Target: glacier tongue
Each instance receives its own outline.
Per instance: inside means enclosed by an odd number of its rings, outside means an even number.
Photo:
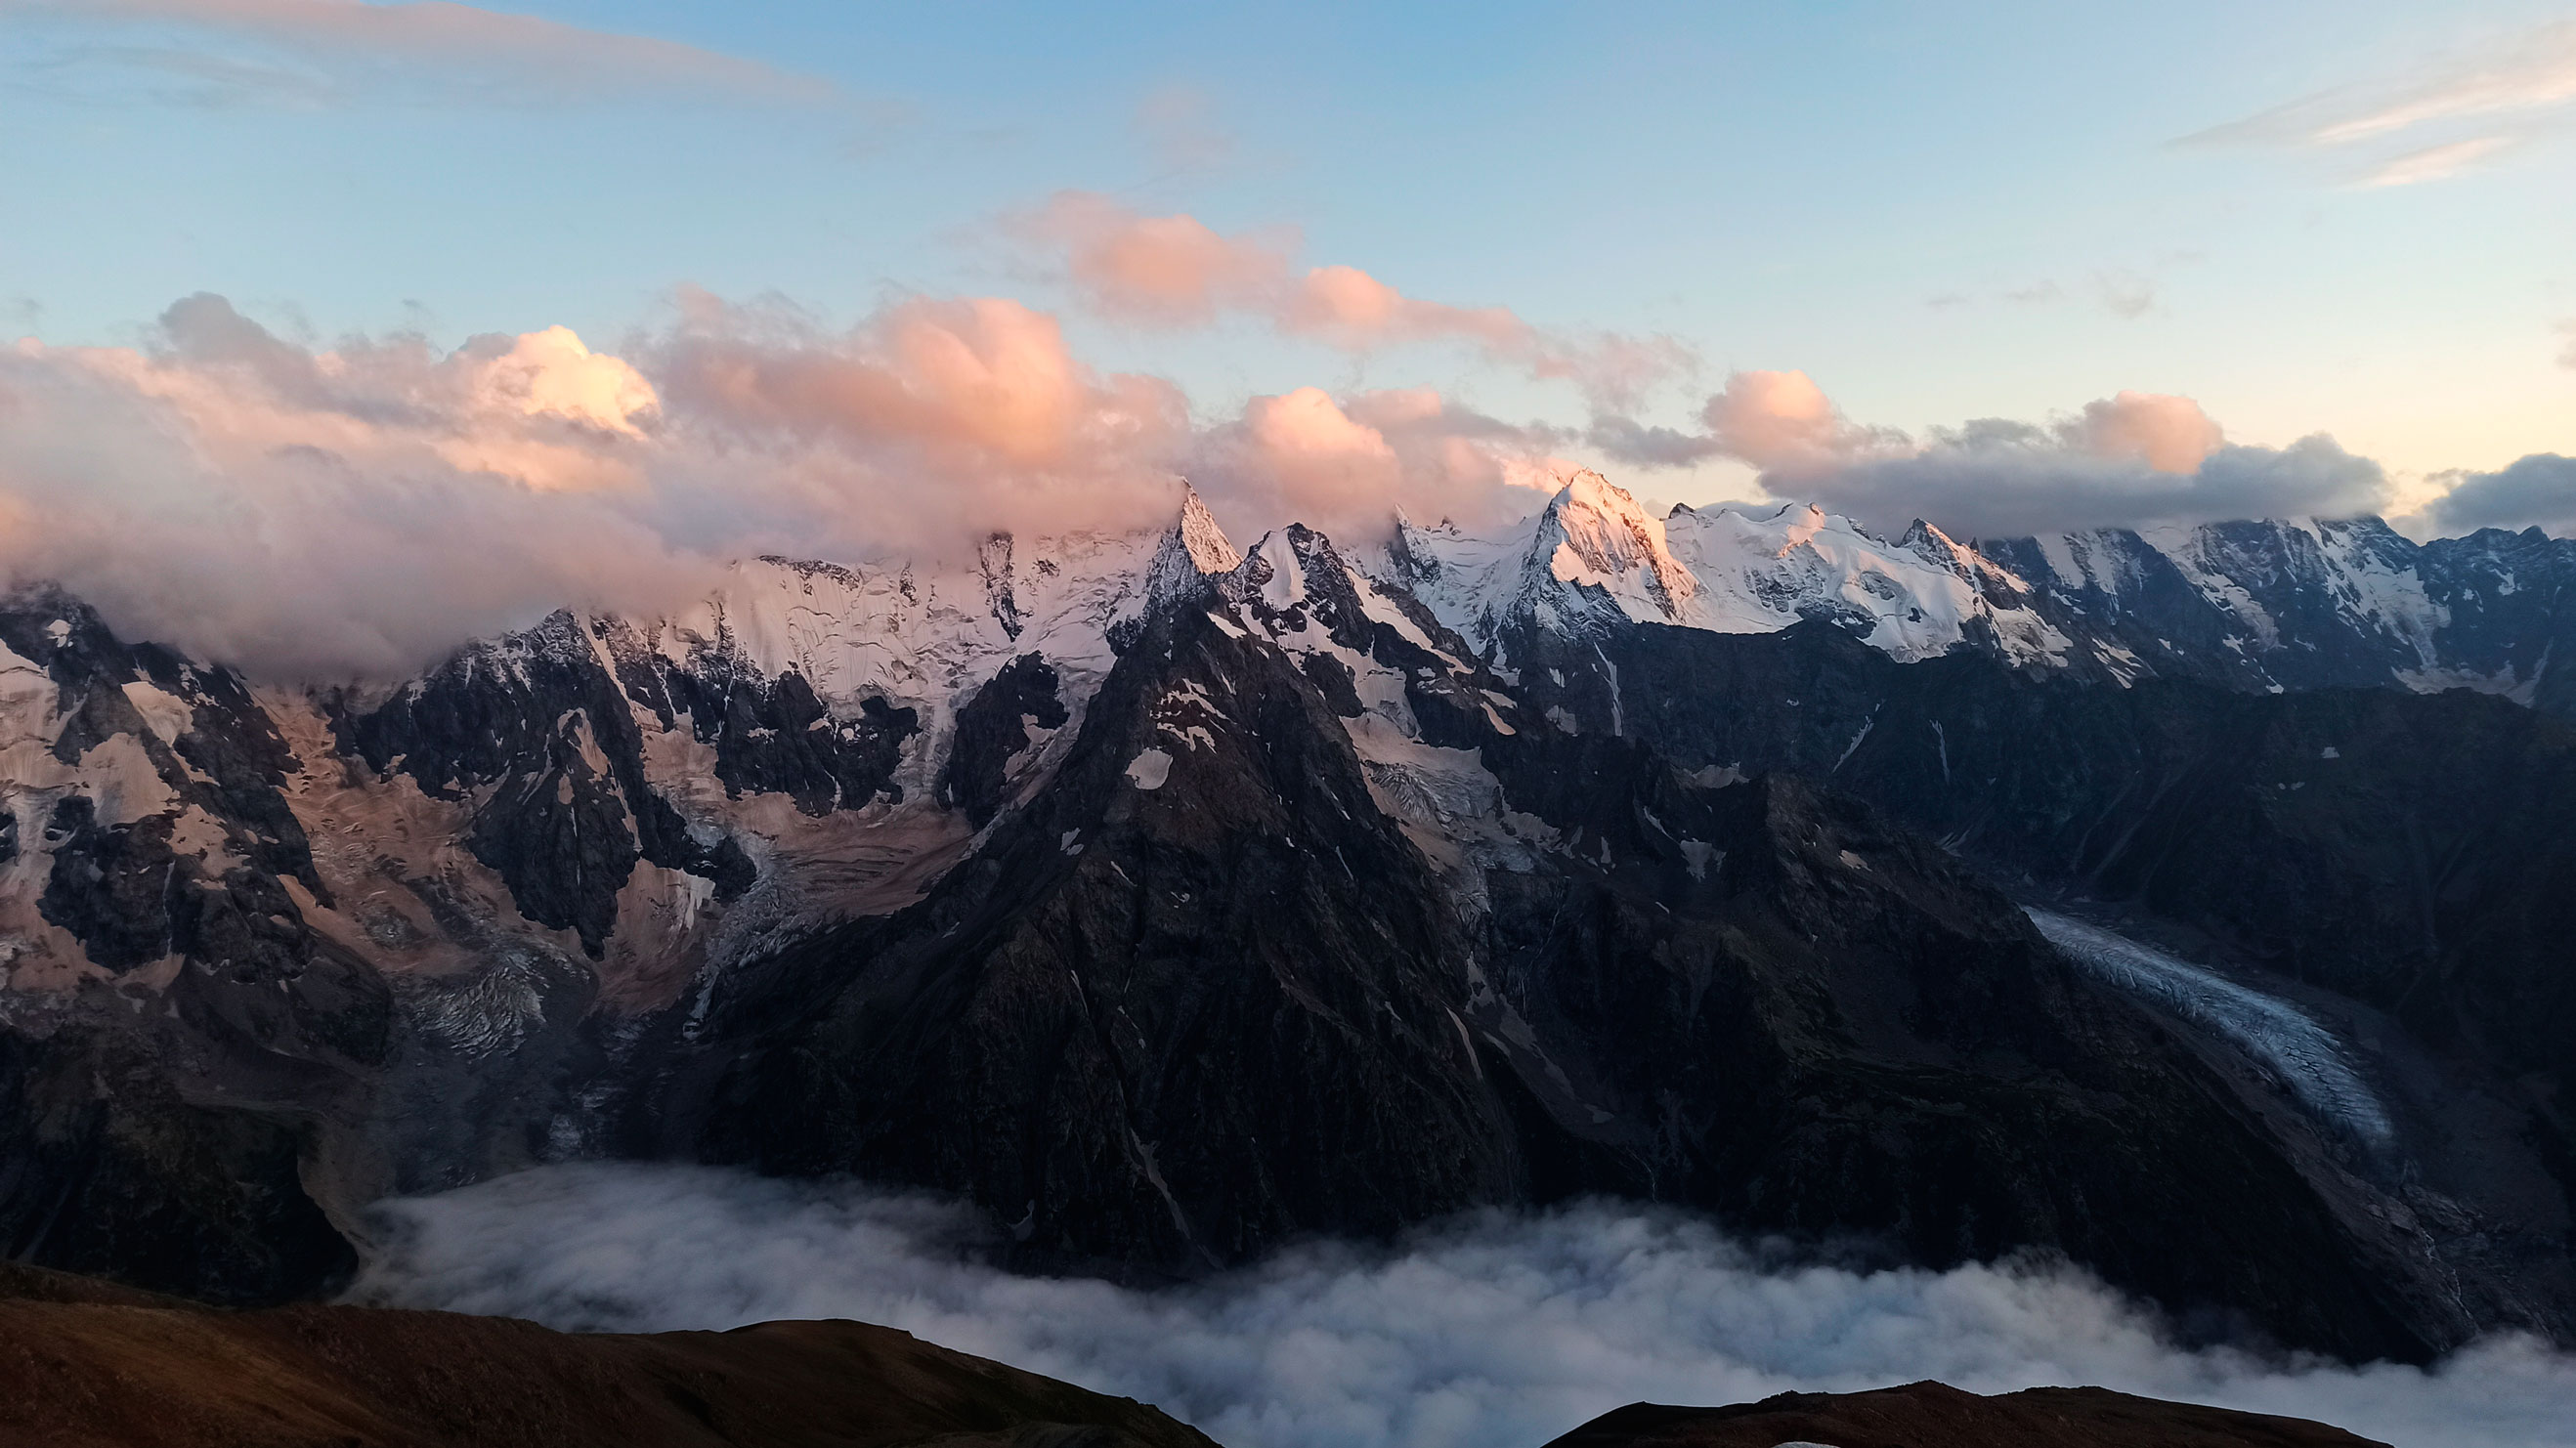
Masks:
[[[2120,935],[2050,911],[2030,908],[2026,912],[2043,936],[2083,968],[2114,985],[2217,1032],[2273,1073],[2314,1117],[2376,1149],[2393,1138],[2393,1126],[2378,1097],[2354,1069],[2340,1041],[2299,1008]]]

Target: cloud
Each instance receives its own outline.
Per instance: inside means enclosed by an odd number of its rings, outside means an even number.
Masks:
[[[2558,330],[2567,336],[2568,340],[2559,355],[2559,365],[2576,370],[2576,320],[2559,323]]]
[[[1855,424],[1802,372],[1738,372],[1701,409],[1702,434],[1687,434],[1615,418],[1596,423],[1588,439],[1618,460],[1640,466],[1677,466],[1707,456],[1734,457],[1761,469],[1763,486],[1775,496],[1811,501],[1885,527],[1923,517],[1959,537],[2006,537],[2110,526],[2142,526],[2253,517],[2348,516],[2383,508],[2392,494],[2383,469],[2319,434],[2280,448],[2228,445],[2219,426],[2192,399],[2127,391],[2044,426],[2005,419],[1978,419],[1916,439],[1896,430]]]
[[[523,626],[561,605],[655,612],[701,594],[728,560],[767,550],[857,560],[947,549],[985,529],[1154,526],[1169,512],[1192,434],[1179,391],[1160,379],[1094,373],[1071,356],[1052,320],[1005,300],[902,301],[842,332],[698,298],[683,323],[619,356],[596,353],[564,327],[474,339],[443,354],[418,337],[354,338],[317,352],[280,338],[215,296],[192,296],[167,310],[146,348],[53,348],[25,341],[0,355],[0,581],[58,580],[102,609],[120,629],[277,677],[401,676],[468,638]]]
[[[2387,159],[2355,183],[2363,190],[2421,184],[2449,178],[2471,168],[2514,143],[2510,137],[2486,136],[2432,146]]]
[[[1172,327],[1206,326],[1225,313],[1254,316],[1281,331],[1356,353],[1409,344],[1461,342],[1491,361],[1542,379],[1569,381],[1603,405],[1623,405],[1662,381],[1691,372],[1697,359],[1685,345],[1668,336],[1637,337],[1605,332],[1578,336],[1542,330],[1502,306],[1465,307],[1413,297],[1357,267],[1335,264],[1297,268],[1300,236],[1288,227],[1225,236],[1189,215],[1146,216],[1096,192],[1060,191],[1035,213],[1004,218],[1006,233],[1059,254],[1077,298],[1087,309],[1122,321]]]
[[[1806,373],[1795,371],[1733,371],[1720,391],[1707,398],[1698,415],[1705,432],[1694,435],[1663,427],[1648,427],[1616,415],[1596,418],[1586,438],[1616,461],[1644,467],[1687,466],[1711,457],[1733,457],[1761,469],[1812,469],[1905,441],[1901,433],[1859,426],[1845,417]]]
[[[974,1215],[943,1199],[842,1183],[794,1183],[692,1167],[594,1164],[540,1169],[436,1197],[380,1204],[385,1245],[352,1292],[361,1301],[524,1317],[577,1330],[719,1329],[779,1318],[847,1317],[895,1326],[934,1342],[1160,1405],[1235,1448],[1463,1448],[1467,1445],[1536,1445],[1628,1401],[1722,1404],[1788,1391],[1849,1391],[1932,1377],[1978,1392],[2082,1384],[2332,1422],[2412,1448],[2503,1448],[2555,1440],[2576,1387],[2576,1359],[2514,1337],[2478,1343],[2430,1369],[2273,1362],[2236,1350],[2175,1348],[2152,1316],[2077,1272],[2032,1265],[1970,1265],[1942,1273],[1820,1264],[1735,1240],[1680,1212],[1601,1202],[1535,1215],[1477,1214],[1419,1230],[1386,1249],[1316,1242],[1200,1284],[1145,1291],[1080,1277],[1016,1278],[978,1260],[987,1243]]]
[[[2154,272],[2125,268],[2104,268],[2090,274],[2090,297],[2108,313],[2123,320],[2136,320],[2158,310],[2162,282]],[[1926,304],[1937,311],[1985,303],[1997,303],[2017,307],[2054,306],[2069,299],[2068,289],[2052,278],[2043,278],[2026,284],[1976,293],[1953,291],[1930,297]],[[2195,258],[2184,256],[2158,257],[2155,271]]]
[[[53,347],[31,340],[0,350],[0,586],[57,580],[101,609],[116,628],[282,680],[402,677],[468,639],[524,626],[562,605],[654,614],[703,596],[728,561],[765,551],[846,561],[955,558],[996,528],[1035,538],[1077,529],[1129,531],[1163,526],[1187,474],[1230,525],[1255,531],[1303,519],[1356,544],[1383,535],[1398,509],[1485,526],[1529,511],[1533,486],[1565,470],[1556,429],[1503,423],[1422,388],[1331,394],[1309,387],[1251,399],[1236,416],[1203,426],[1170,380],[1094,369],[1073,354],[1055,318],[1003,298],[899,298],[849,327],[828,326],[781,303],[744,306],[690,291],[672,323],[606,354],[562,326],[477,337],[444,352],[417,335],[356,336],[319,349],[284,338],[213,294],[181,299],[137,348]]]
[[[1132,116],[1132,127],[1168,174],[1214,171],[1234,159],[1238,139],[1216,122],[1214,101],[1205,92],[1192,86],[1174,85],[1161,88],[1141,99]]]
[[[2311,435],[2282,448],[2222,445],[2188,473],[2163,472],[2140,457],[2117,457],[2069,447],[2048,431],[2002,420],[1985,420],[1940,435],[1914,454],[1872,458],[1764,483],[1776,493],[1785,487],[1835,510],[1891,526],[1909,517],[1924,517],[1958,536],[1993,538],[2117,526],[2134,527],[2243,518],[2358,515],[2381,510],[2391,493],[2379,464],[2347,452],[2326,434]]]
[[[1291,258],[1302,244],[1293,228],[1224,237],[1190,216],[1142,217],[1093,192],[1058,192],[1039,212],[1012,220],[1012,229],[1022,237],[1047,243],[1062,250],[1070,279],[1090,309],[1119,320],[1169,327],[1200,326],[1214,322],[1221,311],[1271,309],[1288,284]]]
[[[1189,474],[1223,514],[1272,522],[1304,520],[1350,547],[1385,538],[1399,507],[1419,519],[1447,518],[1473,530],[1525,515],[1573,464],[1554,454],[1564,435],[1550,428],[1515,426],[1462,407],[1429,388],[1370,391],[1339,398],[1309,386],[1285,394],[1252,398],[1236,421],[1209,431],[1195,452]]]
[[[264,46],[330,67],[392,67],[516,90],[537,82],[544,94],[694,91],[765,100],[825,101],[838,94],[830,83],[724,53],[653,37],[595,29],[441,0],[366,3],[356,0],[0,0],[0,12],[70,19],[83,25],[190,30],[223,40]],[[120,58],[186,74],[222,90],[276,86],[312,88],[315,81],[233,59],[158,46],[97,51],[104,58]]]
[[[2103,271],[2094,273],[2093,282],[2096,296],[2107,311],[2125,320],[2136,320],[2154,310],[2157,303],[2157,286],[2153,279],[2131,271]]]
[[[2378,159],[2357,184],[2366,187],[2403,186],[2448,178],[2535,134],[2576,104],[2576,20],[2543,25],[2470,53],[2435,59],[2413,71],[2314,94],[2182,139],[2181,145],[2250,144],[2310,148],[2382,147],[2415,138],[2418,143]],[[2465,129],[2476,132],[2432,142],[2424,136]]]
[[[2464,533],[2491,526],[2516,530],[2537,524],[2558,537],[2576,536],[2576,458],[2551,453],[2526,455],[2499,471],[2451,473],[2435,480],[2450,483],[2448,492],[2426,507],[2426,518],[2445,533]]]
[[[2137,457],[2159,473],[2191,473],[2223,444],[2223,432],[2194,399],[2124,390],[2113,398],[2087,403],[2077,418],[2059,426],[2058,437],[2103,457]]]

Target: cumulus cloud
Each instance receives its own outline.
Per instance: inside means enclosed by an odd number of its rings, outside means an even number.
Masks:
[[[2135,457],[2160,473],[2191,473],[2224,443],[2223,431],[2192,398],[2124,390],[2113,398],[2087,403],[2079,415],[2058,427],[2058,439],[2105,457]]]
[[[308,98],[333,97],[359,79],[345,67],[396,67],[417,74],[512,88],[542,81],[542,94],[688,90],[771,100],[825,101],[837,93],[830,83],[734,56],[654,37],[594,29],[443,0],[368,3],[358,0],[0,0],[0,13],[73,19],[86,26],[190,30],[228,42],[247,42],[322,65],[325,75],[301,75],[228,57],[152,46],[116,48],[110,56],[180,70],[223,88],[290,86]]]
[[[1563,435],[1548,427],[1512,425],[1460,406],[1428,388],[1370,391],[1338,399],[1317,387],[1250,399],[1238,419],[1209,431],[1194,453],[1191,474],[1222,514],[1255,519],[1304,521],[1353,546],[1384,538],[1399,508],[1420,519],[1447,518],[1473,530],[1526,514],[1557,475],[1573,467],[1554,452]]]
[[[703,591],[723,562],[763,550],[860,560],[948,546],[980,529],[1151,526],[1171,507],[1191,433],[1178,391],[1159,379],[1097,374],[1072,358],[1052,320],[1005,300],[902,301],[844,332],[699,298],[682,325],[641,342],[631,358],[597,354],[566,328],[475,339],[444,353],[416,337],[356,338],[317,352],[280,338],[212,295],[174,304],[145,348],[55,348],[24,341],[0,357],[0,579],[56,579],[103,609],[119,628],[274,675],[402,674],[468,638],[528,624],[559,605],[654,611]]]
[[[1456,342],[1536,378],[1569,381],[1599,402],[1622,405],[1663,380],[1687,373],[1696,363],[1689,349],[1673,338],[1604,333],[1576,336],[1542,330],[1503,306],[1460,306],[1413,297],[1359,268],[1337,264],[1297,268],[1300,236],[1288,227],[1226,236],[1188,215],[1146,216],[1096,193],[1060,192],[1033,214],[1006,218],[1006,231],[1062,254],[1067,278],[1086,307],[1119,320],[1166,326],[1202,326],[1227,313],[1255,316],[1280,330],[1358,353],[1401,344]]]
[[[2403,186],[2447,179],[2538,132],[2576,104],[2576,21],[2558,21],[2466,53],[2434,58],[2413,71],[2316,93],[2183,139],[2184,144],[2258,144],[2311,148],[2350,148],[2381,153],[2356,181],[2363,187]]]
[[[2515,530],[2538,525],[2558,537],[2576,536],[2576,459],[2553,453],[2528,455],[2497,471],[2452,473],[2436,480],[2449,483],[2449,490],[2426,508],[2427,518],[2445,533],[2464,533],[2491,526]]]
[[[2126,391],[2045,426],[2004,419],[1979,419],[1916,439],[1893,429],[1855,424],[1802,372],[1738,372],[1702,407],[1699,434],[1646,427],[1618,417],[1595,423],[1588,439],[1619,460],[1640,466],[1674,466],[1720,455],[1755,465],[1771,494],[1818,503],[1886,527],[1922,517],[1959,536],[2005,537],[2085,528],[2286,516],[2346,516],[2380,509],[2391,496],[2384,470],[2320,433],[2282,448],[2228,445],[2219,426],[2190,398]]]
[[[1485,526],[1529,510],[1530,486],[1565,469],[1554,429],[1506,424],[1422,388],[1332,395],[1311,387],[1253,399],[1235,416],[1203,425],[1168,379],[1093,369],[1073,354],[1055,319],[1006,298],[899,298],[851,327],[830,326],[780,304],[744,306],[688,292],[675,322],[607,354],[561,326],[475,338],[444,352],[417,336],[354,337],[318,350],[280,336],[211,294],[174,303],[139,348],[50,347],[30,339],[0,353],[0,585],[57,580],[100,608],[118,629],[277,678],[400,677],[468,639],[524,626],[562,605],[653,614],[702,595],[728,561],[765,551],[846,561],[954,559],[997,528],[1032,538],[1079,529],[1132,532],[1168,523],[1187,474],[1229,525],[1252,531],[1303,520],[1356,544],[1384,535],[1398,509]]]
[[[2082,1384],[2335,1422],[2406,1448],[2503,1448],[2554,1440],[2576,1387],[2576,1360],[2520,1338],[2480,1343],[2429,1370],[2385,1365],[2354,1369],[2171,1346],[2153,1317],[2077,1272],[2030,1265],[1975,1265],[1940,1273],[1815,1264],[1733,1240],[1685,1214],[1602,1202],[1540,1215],[1479,1214],[1415,1232],[1390,1249],[1315,1243],[1201,1284],[1144,1292],[1086,1278],[1019,1278],[980,1263],[977,1219],[945,1200],[839,1183],[792,1183],[688,1167],[589,1164],[541,1169],[440,1196],[381,1205],[384,1245],[351,1294],[361,1301],[517,1316],[579,1330],[715,1329],[780,1318],[846,1317],[895,1326],[934,1342],[1157,1404],[1236,1448],[1449,1448],[1539,1444],[1625,1402],[1728,1403],[1790,1390],[1851,1391],[1932,1377],[1978,1392]]]

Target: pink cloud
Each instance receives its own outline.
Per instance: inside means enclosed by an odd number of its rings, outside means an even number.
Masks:
[[[1061,192],[1037,213],[1016,223],[1023,233],[1063,248],[1072,280],[1094,310],[1120,319],[1169,326],[1206,325],[1222,310],[1266,310],[1284,286],[1298,240],[1293,230],[1224,237],[1190,216],[1142,217],[1092,193]]]
[[[2190,473],[2224,443],[2223,431],[2192,398],[2124,390],[2112,398],[2087,403],[2079,418],[2062,429],[2064,435],[2103,456],[2140,458],[2158,472]]]
[[[1259,527],[1299,520],[1322,529],[1348,546],[1386,537],[1396,513],[1483,527],[1525,514],[1553,487],[1551,478],[1574,467],[1552,451],[1560,436],[1552,429],[1514,426],[1455,405],[1430,388],[1370,391],[1337,398],[1317,387],[1248,401],[1239,419],[1206,433],[1194,454],[1190,474],[1221,512]]]
[[[1412,297],[1357,267],[1335,264],[1293,271],[1300,240],[1292,228],[1224,236],[1188,214],[1148,217],[1096,193],[1063,192],[1032,216],[1013,218],[1007,229],[1063,253],[1067,278],[1086,308],[1117,319],[1166,326],[1204,326],[1228,312],[1258,317],[1280,330],[1357,353],[1406,344],[1456,342],[1536,378],[1568,380],[1603,403],[1624,403],[1660,381],[1689,372],[1696,361],[1686,346],[1667,336],[1640,338],[1608,333],[1578,338],[1544,331],[1503,306],[1464,307]]]

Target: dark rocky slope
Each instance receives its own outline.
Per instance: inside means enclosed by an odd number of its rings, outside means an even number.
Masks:
[[[1859,795],[2008,875],[2134,905],[2210,937],[2254,962],[2378,1007],[2435,1047],[2473,1059],[2517,1083],[2561,1181],[2576,1187],[2568,1090],[2576,1080],[2576,835],[2576,726],[2486,695],[2335,689],[2265,696],[2168,681],[2117,691],[2035,679],[1968,656],[1901,667],[1828,628],[1804,627],[1764,638],[1647,630],[1617,658],[1631,732],[1685,764],[1795,770]]]
[[[136,752],[128,789],[166,791],[171,812],[105,825],[87,796],[66,797],[49,814],[54,855],[36,910],[120,980],[88,984],[76,1005],[18,1005],[0,1013],[0,1256],[125,1277],[221,1302],[266,1301],[326,1290],[355,1266],[355,1256],[306,1187],[301,1172],[321,1127],[360,1114],[388,1047],[389,989],[366,962],[305,930],[289,884],[321,895],[306,838],[279,790],[296,764],[236,675],[193,665],[153,646],[126,647],[83,605],[42,592],[0,608],[0,644],[44,668],[65,722],[50,754],[65,764],[112,740]],[[167,740],[144,720],[134,699],[157,691],[194,700],[186,730]],[[173,824],[184,815],[220,836],[194,853],[173,848]],[[157,992],[142,977],[167,976]]]
[[[2412,1243],[2331,1187],[2312,1144],[2184,1032],[2069,969],[2016,909],[1926,842],[1852,803],[1786,780],[1708,787],[1630,740],[1503,733],[1484,711],[1444,716],[1481,742],[1508,798],[1559,846],[1484,875],[1491,908],[1466,918],[1394,821],[1374,808],[1360,764],[1307,671],[1256,634],[1185,610],[1131,647],[1093,705],[1063,771],[918,907],[817,938],[734,973],[703,1020],[672,1026],[672,1068],[633,1145],[798,1172],[850,1171],[972,1193],[1035,1252],[1173,1269],[1236,1260],[1303,1232],[1372,1233],[1456,1207],[1609,1191],[1710,1206],[1738,1224],[1823,1238],[1866,1233],[1933,1264],[2035,1248],[2064,1252],[2180,1310],[2353,1356],[2420,1356],[2473,1330],[2409,1261]]]
[[[970,1192],[1038,1246],[1173,1268],[1232,1261],[1303,1231],[1383,1232],[1454,1208],[1515,1198],[1521,1172],[1508,1131],[1451,1010],[1467,998],[1470,957],[1428,868],[1372,800],[1342,732],[1304,677],[1277,651],[1189,614],[1140,638],[1091,704],[1080,741],[1054,780],[918,907],[828,933],[729,977],[683,1065],[662,1140],[686,1153],[797,1173],[848,1170]],[[703,1105],[687,1094],[713,1078]]]
[[[1638,1404],[1618,1409],[1550,1443],[1546,1448],[1773,1448],[1777,1445],[1813,1443],[1845,1448],[2387,1448],[2373,1440],[2311,1421],[2147,1399],[2096,1388],[2038,1388],[1986,1398],[1930,1381],[1851,1394],[1783,1394],[1751,1404],[1706,1408]]]
[[[727,1332],[573,1336],[517,1320],[321,1305],[228,1314],[57,1274],[0,1265],[0,1439],[31,1448],[795,1448],[1214,1448],[1205,1436],[1150,1407],[923,1343],[902,1332],[846,1321],[769,1323]]]

